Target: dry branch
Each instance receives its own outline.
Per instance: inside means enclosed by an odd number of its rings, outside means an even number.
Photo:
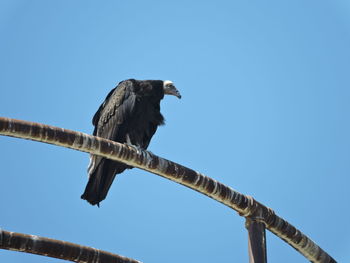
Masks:
[[[299,230],[282,218],[276,215],[273,210],[261,204],[249,196],[244,195],[221,183],[215,180],[186,167],[168,160],[159,157],[147,151],[142,150],[138,152],[132,147],[83,133],[41,124],[0,117],[0,134],[15,137],[43,142],[94,154],[125,163],[132,166],[151,172],[188,187],[208,196],[217,201],[222,203],[238,212],[242,217],[258,219],[265,224],[266,228],[289,244],[312,262],[329,263],[337,262],[309,238]]]
[[[115,263],[141,263],[138,261],[97,249],[63,241],[41,237],[34,235],[30,235],[19,233],[5,231],[0,229],[0,248],[9,250],[29,253],[57,258],[70,261],[83,263],[92,262]]]

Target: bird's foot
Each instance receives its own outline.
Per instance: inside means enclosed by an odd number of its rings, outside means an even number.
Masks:
[[[138,155],[139,153],[140,155],[142,148],[139,146],[138,146],[128,143],[126,143],[127,145],[135,149]]]

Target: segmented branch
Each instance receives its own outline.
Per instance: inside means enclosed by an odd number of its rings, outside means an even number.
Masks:
[[[72,243],[38,236],[12,232],[10,232],[0,229],[0,248],[4,249],[35,254],[45,256],[82,263],[97,263],[101,262],[106,263],[142,263],[139,261],[135,260],[90,247],[80,245]]]
[[[276,215],[274,211],[258,202],[252,197],[244,195],[221,183],[213,179],[191,169],[176,163],[157,156],[150,152],[143,150],[138,151],[132,147],[105,139],[74,131],[42,124],[6,118],[0,118],[0,134],[20,138],[43,142],[73,149],[101,156],[110,159],[122,162],[127,164],[150,172],[186,186],[203,194],[235,210],[242,216],[263,222],[266,228],[289,244],[312,262],[329,263],[337,262],[314,242],[299,230],[282,218]]]

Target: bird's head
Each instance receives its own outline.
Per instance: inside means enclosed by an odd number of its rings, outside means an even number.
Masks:
[[[180,99],[181,99],[181,95],[179,91],[177,90],[172,81],[166,80],[162,82],[164,83],[163,84],[164,94],[171,95],[173,95]]]

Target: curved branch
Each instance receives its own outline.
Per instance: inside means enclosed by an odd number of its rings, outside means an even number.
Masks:
[[[34,235],[30,235],[19,233],[5,231],[0,228],[0,248],[9,250],[29,253],[57,258],[70,261],[83,263],[90,262],[119,263],[141,263],[138,261],[97,249],[63,241],[41,237]]]
[[[299,230],[282,218],[276,215],[273,210],[261,204],[249,196],[244,195],[221,183],[213,179],[181,165],[159,157],[147,151],[141,150],[138,152],[133,148],[126,145],[115,142],[83,133],[37,123],[23,121],[0,117],[0,134],[15,137],[43,142],[73,149],[101,156],[110,159],[122,162],[127,164],[153,173],[186,186],[203,194],[237,211],[242,217],[258,219],[265,224],[266,228],[289,244],[312,262],[329,263],[337,262],[314,242]]]

